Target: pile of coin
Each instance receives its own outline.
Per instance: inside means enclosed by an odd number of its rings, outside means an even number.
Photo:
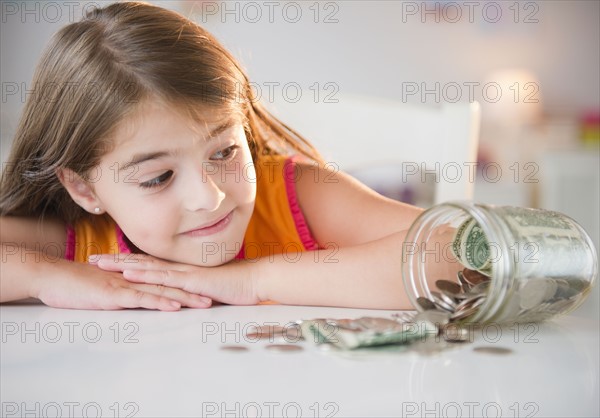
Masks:
[[[559,313],[564,313],[576,305],[584,298],[591,288],[589,283],[581,279],[575,278],[558,278],[547,277],[543,278],[531,278],[516,280],[514,288],[505,295],[503,304],[493,319],[495,322],[506,323],[510,321],[529,322],[534,322],[546,320]],[[457,273],[457,282],[442,280],[435,281],[438,291],[430,291],[430,298],[420,297],[416,301],[423,310],[438,310],[450,313],[450,322],[466,321],[472,318],[485,301],[492,280],[486,274],[465,268]]]
[[[515,291],[507,297],[505,303],[497,317],[497,321],[504,322],[511,320],[517,320],[521,322],[534,322],[546,320],[559,313],[566,313],[580,303],[590,290],[592,286],[587,282],[578,278],[559,277],[555,278],[549,277],[535,278],[519,281]]]
[[[437,280],[436,285],[439,291],[430,291],[431,298],[419,297],[416,301],[423,310],[439,310],[450,314],[449,318],[451,322],[464,320],[470,317],[477,312],[479,308],[485,301],[490,284],[490,277],[476,271],[465,268],[464,270],[457,273],[458,282],[454,282],[447,280]]]

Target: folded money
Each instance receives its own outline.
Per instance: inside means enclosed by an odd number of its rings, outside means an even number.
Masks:
[[[399,322],[391,319],[374,317],[362,317],[357,319],[316,319],[300,321],[301,332],[306,340],[312,340],[318,344],[330,344],[341,349],[354,349],[364,347],[370,347],[394,344],[407,344],[431,335],[437,335],[439,331],[438,324],[428,320],[407,322]]]

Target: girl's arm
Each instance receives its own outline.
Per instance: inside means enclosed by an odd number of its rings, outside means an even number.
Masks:
[[[39,299],[46,304],[53,307],[84,309],[114,309],[142,307],[151,309],[170,310],[177,310],[183,305],[198,307],[210,306],[210,300],[180,290],[152,285],[137,285],[124,280],[122,275],[100,270],[91,265],[64,260],[64,245],[66,238],[65,228],[63,222],[15,217],[0,217],[0,237],[2,245],[2,256],[0,276],[0,302],[19,300],[31,297]]]
[[[5,302],[33,297],[33,285],[44,273],[40,266],[50,267],[49,262],[61,260],[64,256],[64,243],[66,239],[65,227],[62,223],[51,220],[40,221],[36,219],[17,217],[9,217],[1,216],[0,221],[0,240],[2,244],[0,286],[0,302]]]
[[[312,252],[271,255],[257,260],[234,261],[222,266],[209,268],[172,263],[147,256],[139,256],[134,271],[130,264],[104,256],[97,266],[107,270],[122,271],[125,278],[134,282],[161,284],[204,295],[229,304],[251,304],[271,300],[285,304],[334,306],[383,309],[410,309],[411,305],[405,291],[402,279],[402,248],[407,230],[422,210],[381,196],[347,175],[309,166],[299,166],[297,176],[297,194],[302,210],[314,236],[324,249]],[[428,271],[433,279],[449,278],[457,266],[439,254],[432,254],[427,259]],[[440,236],[438,242],[443,243],[449,238]]]

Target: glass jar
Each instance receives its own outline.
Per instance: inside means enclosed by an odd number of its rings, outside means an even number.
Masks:
[[[595,283],[598,271],[596,250],[588,234],[572,219],[562,214],[546,210],[479,204],[468,202],[450,202],[431,207],[419,216],[408,231],[402,251],[404,285],[412,303],[418,311],[437,309],[450,312],[450,320],[460,323],[481,323],[536,322],[569,312],[581,304]]]

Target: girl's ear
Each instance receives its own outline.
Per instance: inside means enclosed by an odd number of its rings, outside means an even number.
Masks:
[[[89,213],[100,214],[104,212],[102,209],[101,203],[95,194],[93,189],[89,182],[85,181],[79,174],[68,168],[60,168],[56,170],[56,175],[71,197],[77,204]]]

